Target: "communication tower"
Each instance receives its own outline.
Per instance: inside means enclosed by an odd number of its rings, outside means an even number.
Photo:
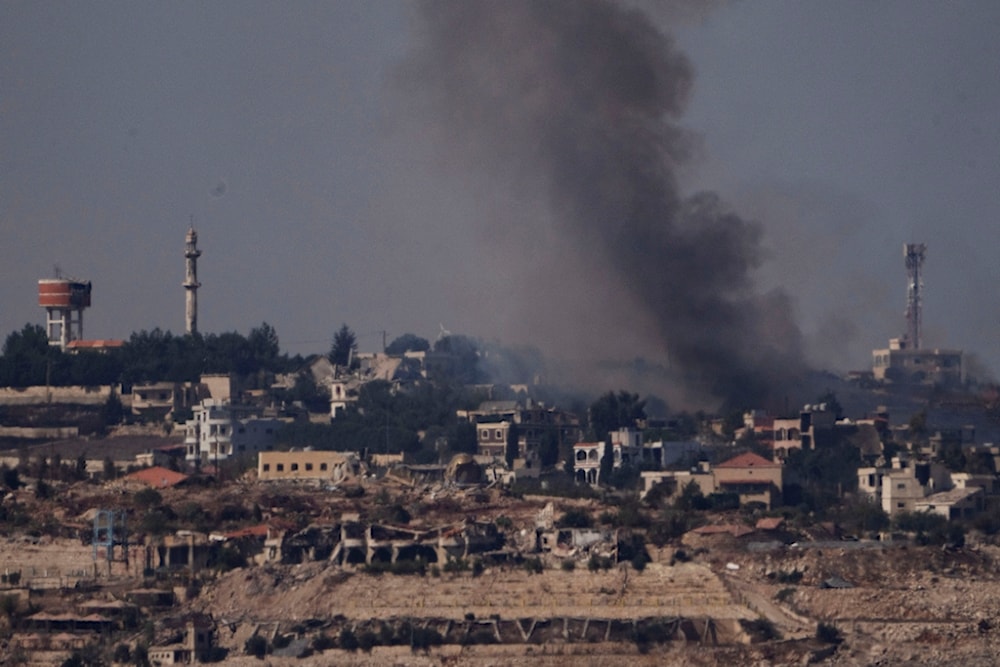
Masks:
[[[128,552],[128,534],[126,522],[127,515],[124,510],[98,508],[94,517],[92,546],[95,566],[102,555],[107,563],[108,572],[110,576],[113,561],[124,562],[127,571],[129,565]]]

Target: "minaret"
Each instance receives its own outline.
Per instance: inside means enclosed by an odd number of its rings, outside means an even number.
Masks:
[[[907,289],[907,303],[905,312],[907,325],[907,344],[912,349],[919,350],[922,346],[922,296],[923,288],[922,269],[926,252],[926,244],[904,244],[904,256],[908,282]]]
[[[197,333],[197,290],[201,284],[197,281],[197,258],[201,255],[201,251],[197,249],[197,233],[192,224],[186,235],[185,253],[186,263],[186,279],[183,285],[186,291],[186,306],[185,310],[186,334],[192,334]]]

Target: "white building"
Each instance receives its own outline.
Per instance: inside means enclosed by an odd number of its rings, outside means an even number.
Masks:
[[[213,399],[206,399],[193,408],[193,418],[185,423],[186,460],[212,463],[232,457],[252,454],[273,449],[277,432],[285,422],[279,419],[258,417],[253,407],[235,405]]]

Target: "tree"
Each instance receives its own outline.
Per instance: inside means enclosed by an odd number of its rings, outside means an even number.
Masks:
[[[508,468],[513,468],[515,459],[519,456],[519,430],[516,424],[510,423],[507,433],[507,437],[505,451],[505,460]]]
[[[610,432],[623,428],[634,428],[637,421],[645,419],[645,400],[640,400],[639,395],[622,390],[616,394],[612,391],[605,394],[592,403],[588,411],[591,430],[594,437],[600,441],[606,441]]]
[[[335,365],[349,367],[355,362],[354,358],[357,352],[357,345],[356,334],[345,324],[334,334],[331,348],[328,356],[330,361]]]
[[[543,468],[554,466],[559,461],[559,435],[557,429],[549,429],[544,434],[538,449],[540,464]],[[572,460],[573,456],[568,457]]]
[[[22,484],[20,480],[18,469],[9,467],[5,464],[0,464],[0,479],[5,487],[11,490],[17,490]]]
[[[266,655],[268,648],[268,643],[265,637],[261,635],[254,634],[245,641],[244,646],[244,650],[247,655],[251,655],[261,660]]]
[[[835,419],[839,420],[844,417],[843,408],[834,391],[828,389],[825,393],[818,397],[817,403],[826,405],[826,409],[834,414]]]
[[[3,355],[0,359],[0,385],[20,387],[45,384],[52,365],[63,354],[56,348],[50,349],[46,330],[39,325],[26,324],[20,331],[10,333],[3,346]]]
[[[386,354],[395,355],[401,355],[409,351],[424,352],[430,350],[430,343],[425,339],[410,333],[405,333],[392,341],[385,349]]]
[[[710,508],[710,502],[705,498],[699,485],[693,480],[682,487],[681,494],[675,499],[674,504],[675,509],[687,511],[694,510],[704,510]]]
[[[251,329],[248,338],[248,344],[255,360],[260,367],[270,367],[279,356],[280,352],[278,336],[274,328],[266,322],[262,322],[261,326]]]

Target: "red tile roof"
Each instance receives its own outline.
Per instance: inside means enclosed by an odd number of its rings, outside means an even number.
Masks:
[[[751,527],[734,524],[721,524],[719,525],[708,525],[693,529],[691,532],[701,536],[723,534],[729,534],[735,537],[739,537],[753,533],[754,531]]]
[[[756,524],[756,528],[764,530],[775,530],[781,526],[784,522],[784,517],[766,517],[758,520]]]
[[[97,339],[93,340],[75,340],[71,341],[67,344],[67,348],[72,349],[92,349],[115,348],[119,348],[124,346],[124,340],[106,339]]]
[[[730,479],[718,480],[719,485],[744,485],[767,486],[772,485],[772,480],[759,478],[741,478],[739,479]]]
[[[781,463],[775,463],[752,452],[747,452],[714,466],[717,468],[747,468],[751,467],[766,468],[781,468]]]
[[[266,538],[270,528],[265,524],[255,526],[252,526],[228,532],[223,535],[227,539],[236,539],[248,537]]]
[[[139,481],[155,488],[166,488],[174,486],[188,479],[188,475],[157,466],[138,471],[125,476],[125,480]]]

